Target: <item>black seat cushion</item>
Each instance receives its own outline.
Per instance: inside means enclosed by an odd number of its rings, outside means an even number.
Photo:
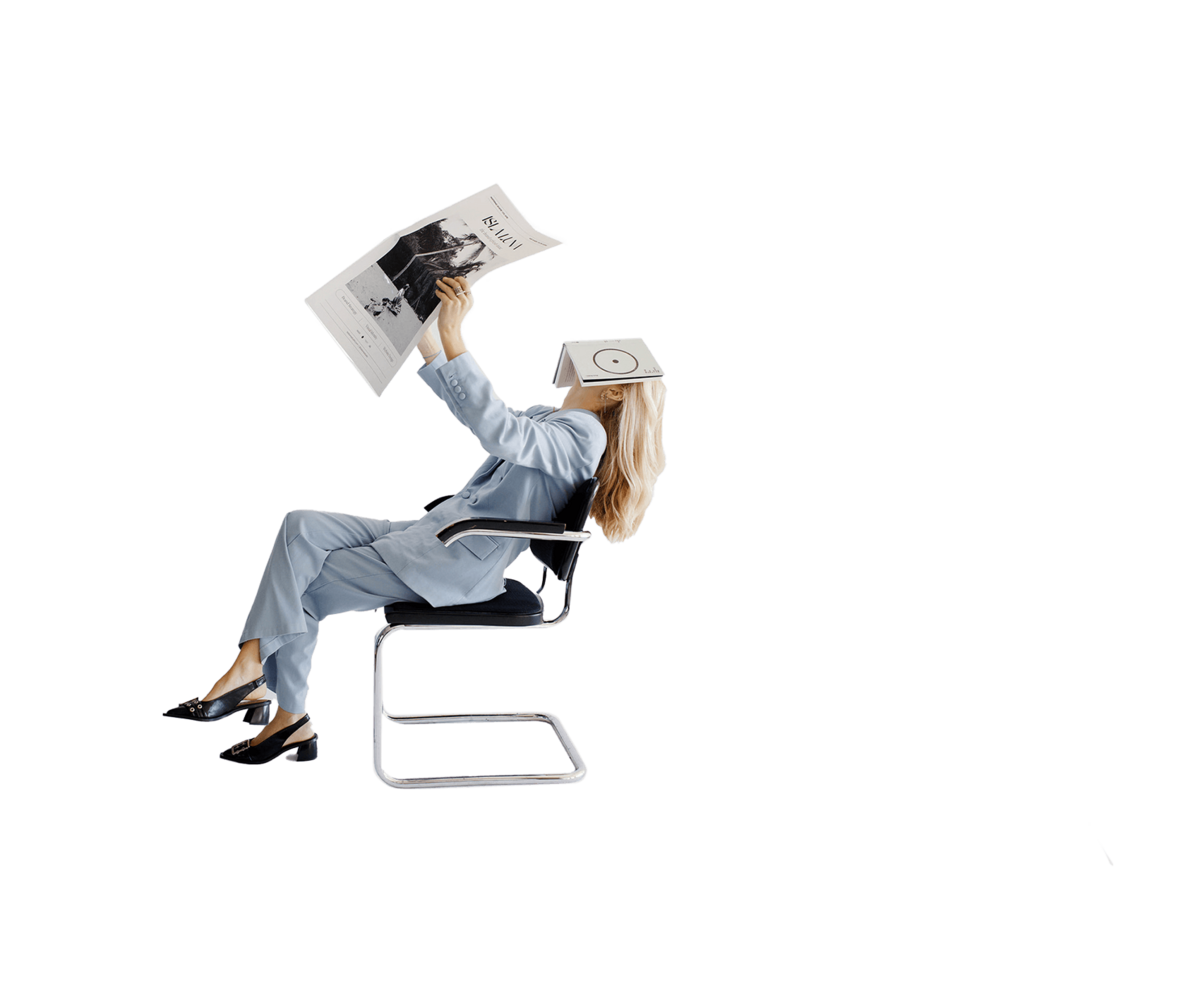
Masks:
[[[543,607],[541,598],[518,581],[506,577],[505,592],[490,600],[476,603],[435,608],[426,603],[395,602],[385,606],[385,615],[390,626],[414,625],[451,625],[526,626],[542,624]]]

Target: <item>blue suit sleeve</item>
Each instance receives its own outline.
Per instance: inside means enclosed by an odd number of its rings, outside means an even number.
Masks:
[[[463,423],[471,429],[487,452],[515,464],[541,470],[552,475],[573,479],[589,474],[602,455],[608,437],[598,417],[588,411],[574,409],[539,422],[506,406],[495,394],[490,382],[468,351],[447,362],[442,355],[419,371],[431,387],[439,393]]]

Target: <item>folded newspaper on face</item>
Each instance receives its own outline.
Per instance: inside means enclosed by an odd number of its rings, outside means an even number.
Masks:
[[[524,219],[496,184],[389,237],[305,300],[379,396],[432,323],[436,325],[438,299],[434,292],[438,278],[463,276],[472,285],[490,270],[560,244],[534,230]]]

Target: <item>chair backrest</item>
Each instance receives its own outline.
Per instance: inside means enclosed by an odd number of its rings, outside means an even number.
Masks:
[[[562,581],[568,581],[573,573],[581,542],[531,541],[530,548],[533,554]],[[553,520],[564,525],[568,531],[582,531],[587,520],[600,481],[593,476],[578,487],[562,511]]]

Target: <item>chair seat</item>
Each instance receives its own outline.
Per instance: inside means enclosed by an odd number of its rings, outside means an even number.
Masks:
[[[385,615],[389,626],[427,625],[537,626],[543,621],[543,605],[539,596],[515,579],[506,578],[504,592],[493,599],[481,602],[435,608],[428,604],[402,601],[385,605]]]

